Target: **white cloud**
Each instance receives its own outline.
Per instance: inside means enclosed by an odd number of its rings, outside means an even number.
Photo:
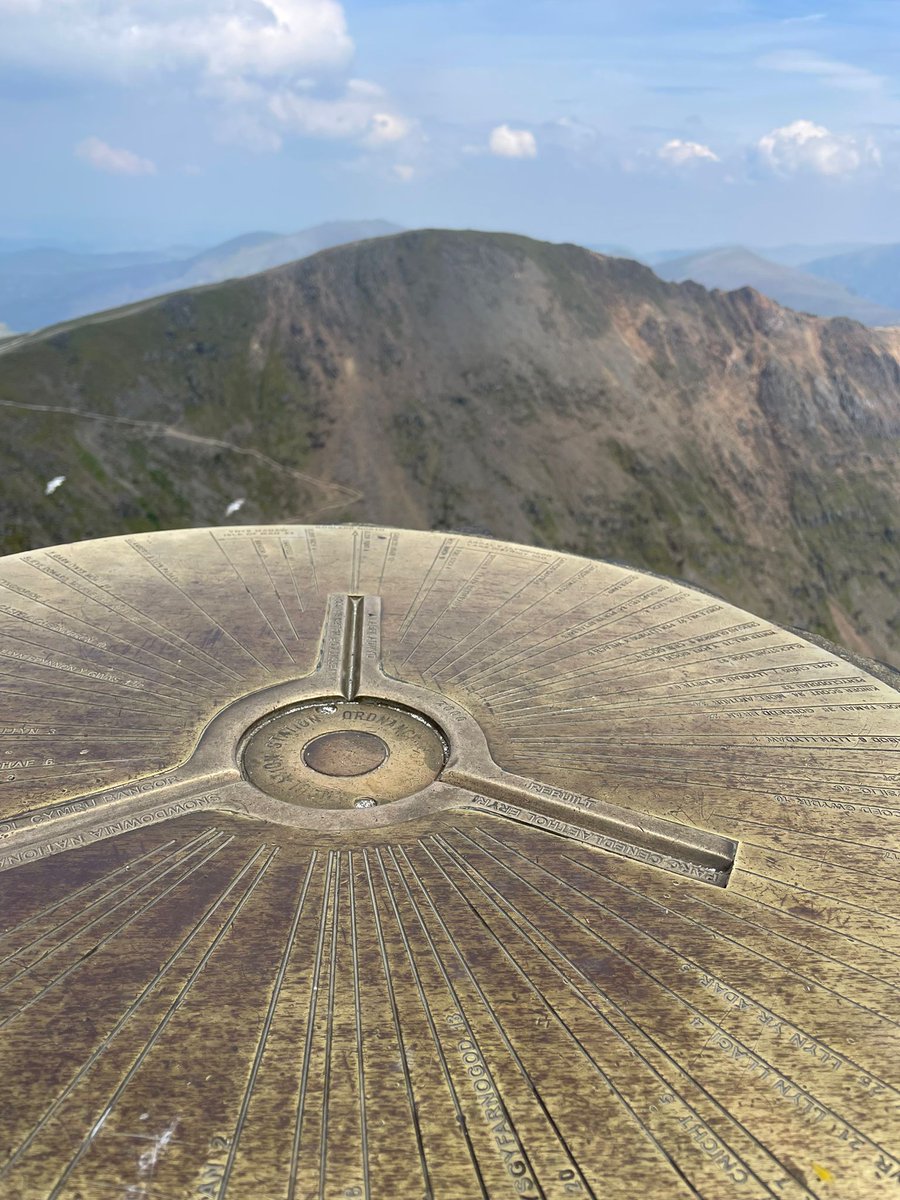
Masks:
[[[658,157],[670,165],[680,166],[694,162],[705,160],[715,162],[721,161],[709,146],[700,143],[678,139],[671,139],[657,151]]]
[[[490,135],[489,142],[490,151],[497,156],[513,158],[533,158],[537,156],[537,144],[533,133],[526,129],[515,130],[504,124],[493,129]]]
[[[409,182],[414,178],[416,171],[414,166],[407,164],[395,164],[393,168],[394,175],[403,182]]]
[[[384,110],[384,90],[366,81],[350,80],[343,94],[336,96],[317,96],[310,90],[284,89],[273,96],[269,104],[269,111],[283,127],[309,136],[338,139],[360,139],[365,145],[376,148],[400,142],[412,132],[413,126],[405,117]]]
[[[372,145],[378,145],[398,141],[406,137],[410,130],[410,123],[404,118],[387,112],[376,112],[370,119],[370,130],[367,136],[367,142]]]
[[[4,29],[0,58],[84,72],[121,76],[130,73],[193,66],[211,76],[284,76],[305,68],[341,65],[353,53],[342,5],[336,0],[134,0],[129,4],[95,0],[0,0],[0,10],[10,12],[12,20]]]
[[[136,176],[156,174],[156,166],[151,160],[141,157],[129,150],[122,148],[114,148],[96,136],[91,136],[77,144],[75,151],[76,155],[96,169],[115,174]]]
[[[762,137],[757,144],[758,155],[764,165],[781,174],[809,171],[828,176],[838,176],[850,174],[867,165],[879,166],[881,161],[879,150],[871,140],[861,143],[853,136],[836,134],[825,127],[801,118],[788,125],[774,129]]]
[[[416,123],[395,110],[383,88],[366,80],[343,77],[353,49],[341,0],[0,0],[0,62],[40,71],[106,80],[125,86],[147,87],[149,76],[172,77],[213,106],[216,139],[259,153],[279,151],[287,134],[356,140],[363,146],[379,150],[402,143],[418,129]],[[147,174],[153,165],[87,144],[81,153],[101,169]]]
[[[884,79],[864,68],[836,60],[826,59],[812,52],[803,50],[785,50],[766,55],[758,60],[757,65],[765,68],[787,73],[810,75],[830,86],[852,91],[875,91],[881,89]]]

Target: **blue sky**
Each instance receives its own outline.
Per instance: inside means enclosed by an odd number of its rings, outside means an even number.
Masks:
[[[333,218],[386,217],[401,224],[511,229],[550,239],[626,245],[638,250],[709,244],[900,240],[900,3],[894,0],[844,0],[838,8],[774,0],[177,0],[0,0],[0,240],[22,238],[113,248],[213,242],[254,228],[288,232]]]

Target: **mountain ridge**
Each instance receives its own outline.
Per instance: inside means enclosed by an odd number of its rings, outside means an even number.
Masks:
[[[871,657],[900,663],[900,346],[896,337],[848,320],[801,316],[747,287],[727,294],[665,281],[637,262],[511,235],[426,229],[338,247],[253,277],[178,293],[24,338],[0,353],[0,398],[7,435],[0,457],[0,548],[8,552],[59,541],[144,529],[222,523],[226,506],[241,497],[240,521],[351,520],[414,527],[461,528],[627,562],[699,585],[783,624],[805,628]],[[62,474],[67,481],[45,497],[44,483]]]
[[[46,247],[0,255],[0,319],[13,329],[32,331],[181,289],[238,278],[295,260],[330,246],[400,231],[401,227],[381,219],[357,221],[331,221],[287,235],[264,231],[248,232],[214,246],[174,258],[158,251],[108,254],[79,254]]]
[[[851,291],[835,279],[817,275],[809,270],[777,263],[741,245],[713,248],[653,265],[653,269],[664,279],[677,282],[690,278],[708,287],[729,291],[742,286],[751,286],[788,308],[816,315],[830,317],[844,316],[874,326],[900,324],[900,307],[893,308],[879,303],[870,296]]]

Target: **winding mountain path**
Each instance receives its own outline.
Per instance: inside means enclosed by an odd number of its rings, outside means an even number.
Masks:
[[[63,414],[138,429],[147,437],[166,437],[203,445],[250,457],[273,469],[289,474],[306,484],[320,489],[324,492],[323,502],[313,512],[303,515],[303,520],[313,520],[328,511],[358,503],[364,499],[363,493],[340,484],[313,476],[278,461],[252,447],[243,446],[227,441],[193,433],[160,423],[110,415],[64,406],[31,404],[0,400],[0,407],[25,411]],[[0,347],[0,353],[4,353],[7,347]]]

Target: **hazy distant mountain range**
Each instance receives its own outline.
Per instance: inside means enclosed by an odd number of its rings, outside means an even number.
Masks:
[[[900,325],[900,246],[868,246],[855,243],[834,243],[821,245],[790,244],[759,249],[736,245],[686,250],[673,249],[636,253],[623,246],[593,243],[590,248],[606,254],[635,259],[651,267],[662,278],[677,281],[693,280],[709,287],[728,291],[750,285],[784,306],[820,316],[845,316],[873,326]]]
[[[208,249],[184,246],[166,250],[96,254],[37,246],[3,251],[4,242],[0,238],[0,339],[12,331],[29,331],[181,289],[243,277],[294,261],[329,247],[401,231],[401,227],[384,220],[330,222],[290,235],[254,231]],[[740,246],[716,247],[689,251],[672,249],[638,253],[618,243],[596,243],[587,247],[603,254],[636,260],[651,266],[662,278],[678,281],[691,280],[726,291],[750,285],[789,308],[818,315],[847,316],[872,326],[900,324],[900,246],[868,246],[852,243],[809,245],[791,244],[756,250]]]
[[[382,220],[329,222],[288,236],[264,231],[247,234],[206,250],[186,247],[170,251],[103,254],[88,254],[43,247],[0,253],[0,325],[21,333],[176,290],[251,274],[301,258],[334,245],[400,231],[401,227]]]
[[[813,274],[835,281],[854,292],[886,305],[900,309],[900,245],[881,245],[860,248],[848,253],[818,258],[808,263],[806,269]]]
[[[346,245],[252,277],[154,299],[0,346],[0,551],[123,532],[200,524],[351,519],[416,527],[463,528],[625,561],[693,581],[768,617],[827,635],[862,653],[900,664],[900,330],[876,331],[850,321],[800,316],[749,289],[711,293],[697,283],[667,283],[636,262],[505,234],[422,230]]]
[[[869,325],[900,325],[900,287],[896,288],[898,308],[892,308],[855,293],[832,278],[820,277],[809,270],[774,262],[739,246],[702,251],[655,264],[653,269],[663,278],[675,281],[693,280],[707,287],[729,290],[744,286],[751,286],[785,306],[799,311],[824,316],[846,316]]]

